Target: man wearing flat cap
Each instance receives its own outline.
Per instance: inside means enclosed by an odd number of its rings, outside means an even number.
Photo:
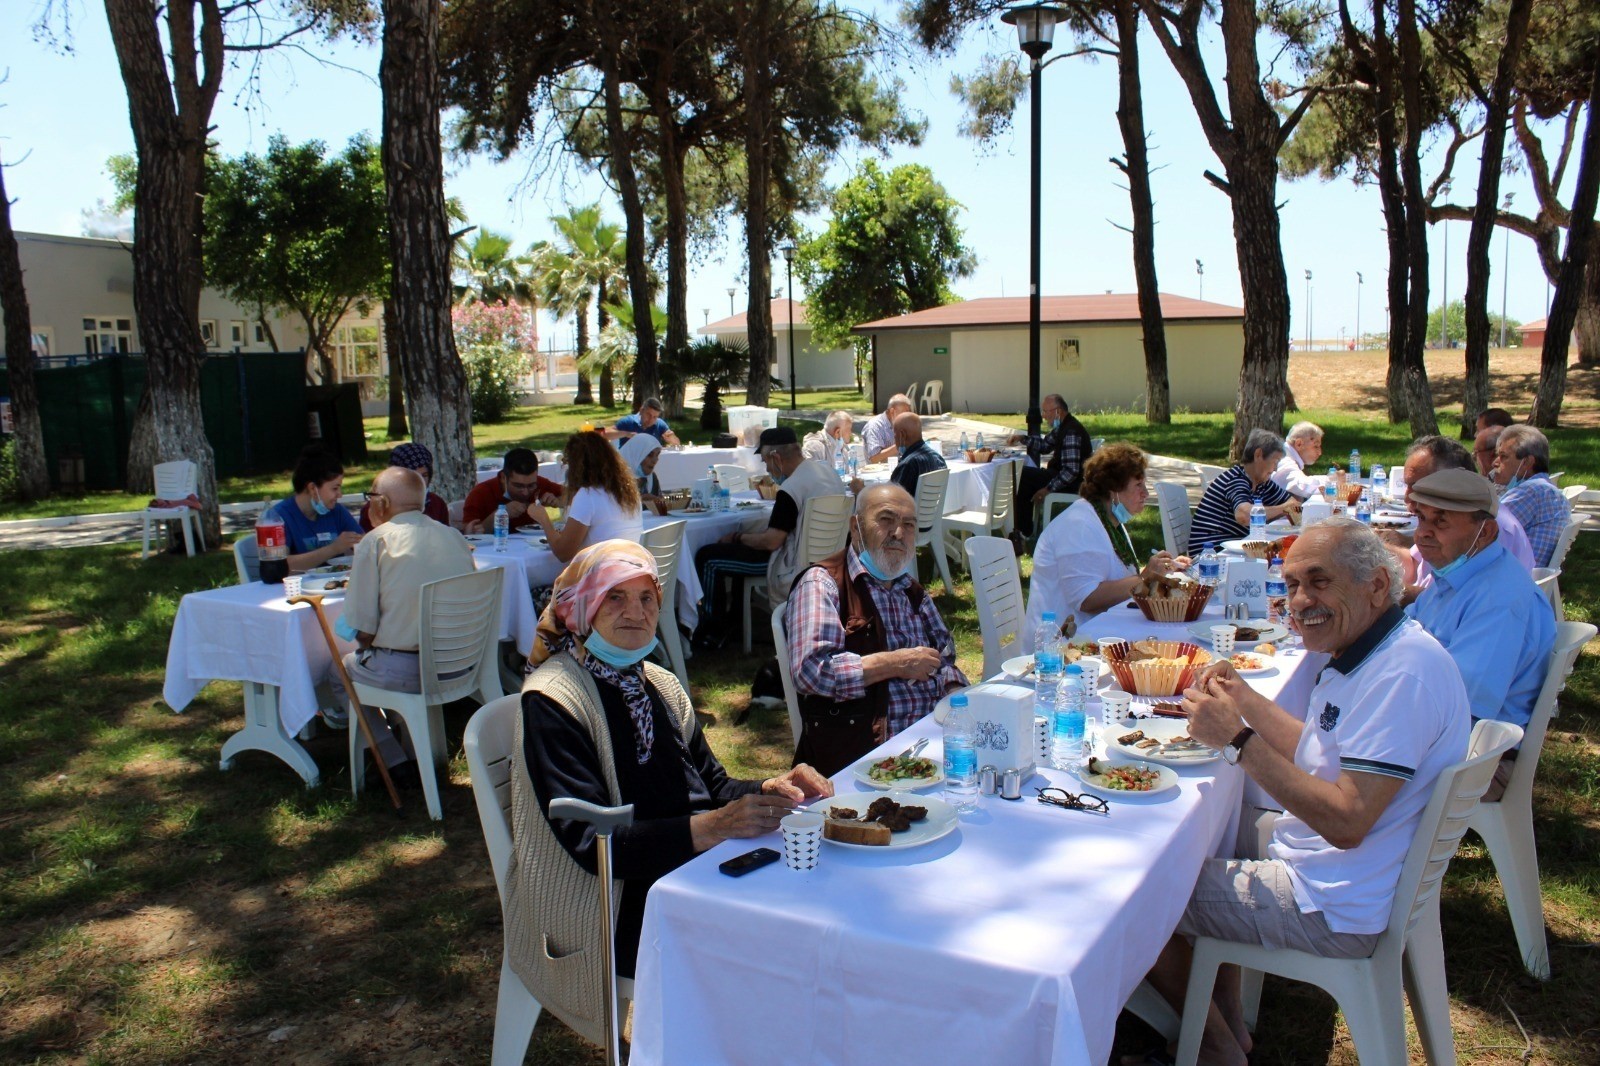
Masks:
[[[1496,518],[1500,506],[1489,481],[1469,471],[1445,468],[1427,476],[1409,488],[1409,505],[1418,518],[1415,546],[1433,570],[1433,579],[1406,611],[1444,646],[1456,663],[1467,688],[1473,719],[1495,719],[1526,727],[1544,680],[1555,635],[1555,619],[1547,599],[1500,541]],[[1486,798],[1496,799],[1503,791],[1515,750],[1507,754]]]
[[[719,579],[730,576],[734,603],[739,601],[744,577],[766,575],[770,600],[783,603],[800,569],[803,535],[800,528],[805,502],[813,497],[848,494],[845,485],[834,470],[820,461],[805,458],[793,428],[781,426],[763,430],[756,450],[774,481],[780,486],[766,530],[736,532],[700,549],[694,559],[703,590],[703,613],[694,639],[697,647],[720,647],[727,637],[729,611],[718,587]]]

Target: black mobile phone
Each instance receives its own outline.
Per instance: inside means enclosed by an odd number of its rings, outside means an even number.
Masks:
[[[738,877],[779,860],[781,856],[779,852],[769,848],[759,848],[719,864],[719,869],[723,874],[733,877]]]

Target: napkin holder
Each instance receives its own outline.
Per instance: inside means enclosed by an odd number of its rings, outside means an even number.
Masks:
[[[987,682],[964,689],[975,726],[975,746],[978,766],[994,766],[999,775],[1009,770],[1018,770],[1024,781],[1035,772],[1037,751],[1034,718],[1034,686],[1002,682]]]
[[[709,478],[700,478],[693,483],[691,494],[692,503],[698,507],[707,508],[711,506],[711,500],[713,480]]]
[[[1268,613],[1266,583],[1268,561],[1258,559],[1228,559],[1223,585],[1225,598],[1225,608],[1232,609],[1239,603],[1247,604],[1250,618],[1265,618]]]
[[[1301,523],[1303,528],[1332,517],[1332,508],[1320,493],[1305,502],[1302,508]]]

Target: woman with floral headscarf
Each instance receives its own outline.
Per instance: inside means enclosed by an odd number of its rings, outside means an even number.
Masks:
[[[633,823],[613,835],[613,869],[622,886],[615,939],[618,974],[632,976],[647,889],[656,879],[723,840],[770,834],[794,805],[809,796],[832,795],[832,784],[804,763],[765,781],[732,779],[710,750],[686,694],[671,672],[644,660],[655,647],[661,590],[653,556],[637,543],[613,539],[583,549],[559,576],[537,630],[512,759],[514,850],[507,891],[508,923],[513,930],[512,966],[545,1002],[553,988],[579,984],[571,958],[579,951],[598,956],[598,910],[593,828],[589,824],[547,817],[550,800],[568,796],[606,806],[633,804]],[[598,1015],[598,986],[582,991],[582,1004],[557,1004],[581,1018],[591,1006]]]

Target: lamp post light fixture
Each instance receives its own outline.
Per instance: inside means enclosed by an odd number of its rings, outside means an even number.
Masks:
[[[735,315],[734,303],[736,290],[733,286],[726,289],[730,302],[730,316]]]
[[[786,263],[787,285],[788,291],[787,324],[789,357],[788,363],[791,397],[791,412],[797,409],[796,390],[795,335],[795,315],[794,311],[792,267],[796,251],[796,247],[793,241],[787,241],[779,247]]]
[[[1506,321],[1507,307],[1507,292],[1509,273],[1509,243],[1510,229],[1507,227],[1504,238],[1503,266],[1502,277],[1502,317],[1500,327],[1500,346],[1503,350],[1507,344],[1507,325]],[[1509,214],[1512,204],[1514,193],[1509,192],[1505,195],[1501,210]]]
[[[1198,299],[1203,300],[1203,289],[1204,267],[1202,260],[1196,258],[1195,262],[1199,288]]]
[[[1313,275],[1311,269],[1306,269],[1304,273],[1306,288],[1307,319],[1306,326],[1306,351],[1311,352],[1312,335],[1311,284]]]
[[[1358,285],[1356,301],[1356,314],[1355,343],[1358,348],[1363,347],[1362,342],[1362,337],[1360,329],[1360,310],[1362,289],[1364,284],[1364,279],[1362,273],[1357,270],[1356,274]]]
[[[703,326],[708,328],[709,322],[709,308],[703,308],[703,313],[704,319]]]
[[[1065,10],[1048,4],[1037,3],[1009,8],[1001,14],[1002,21],[1017,28],[1019,48],[1031,59],[1030,94],[1031,114],[1030,225],[1029,396],[1027,426],[1030,434],[1038,435],[1041,425],[1041,356],[1040,352],[1041,300],[1041,140],[1042,124],[1041,77],[1044,56],[1052,47],[1055,26],[1064,19]]]

